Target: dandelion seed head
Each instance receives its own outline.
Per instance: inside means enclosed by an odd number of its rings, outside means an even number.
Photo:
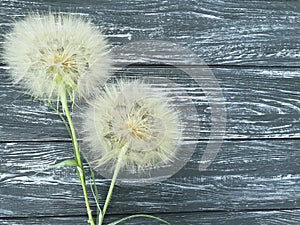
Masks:
[[[76,96],[81,96],[88,97],[98,90],[97,85],[107,79],[111,66],[111,60],[108,54],[108,49],[107,42],[100,31],[93,25],[89,22],[79,17],[50,13],[46,15],[32,14],[28,16],[23,20],[16,22],[11,32],[6,36],[6,40],[4,46],[4,59],[11,68],[13,81],[16,83],[22,83],[31,95],[36,97],[50,99],[59,99],[62,91],[67,91],[69,97],[72,101]]]
[[[176,156],[177,150],[177,146],[181,137],[180,123],[178,114],[169,104],[163,96],[153,91],[150,86],[137,81],[132,82],[122,81],[114,85],[106,86],[103,94],[96,99],[84,114],[83,119],[84,135],[85,145],[89,146],[85,153],[87,158],[95,169],[105,164],[110,165],[113,170],[120,151],[120,146],[127,144],[128,149],[124,158],[123,166],[131,171],[139,171],[145,168],[162,165],[171,162]]]

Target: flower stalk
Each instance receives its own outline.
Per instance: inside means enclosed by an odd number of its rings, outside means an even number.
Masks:
[[[110,200],[112,196],[113,191],[117,178],[123,163],[123,159],[128,149],[128,146],[126,145],[124,145],[121,149],[119,154],[116,166],[114,170],[114,172],[110,186],[106,199],[102,212],[102,216],[100,222],[99,220],[99,225],[102,225],[103,223],[104,217],[106,213]]]
[[[91,225],[95,225],[92,214],[92,211],[90,207],[87,191],[85,175],[83,166],[81,158],[80,151],[78,143],[74,126],[72,118],[70,112],[68,104],[66,95],[66,91],[61,93],[61,102],[63,110],[67,118],[67,119],[71,133],[72,142],[74,149],[75,161],[76,159],[77,165],[77,174],[80,180],[82,188],[86,206],[88,217],[88,221]]]

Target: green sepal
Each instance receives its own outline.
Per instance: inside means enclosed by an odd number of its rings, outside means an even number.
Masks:
[[[109,225],[115,225],[126,220],[133,218],[141,217],[145,217],[157,220],[166,224],[170,224],[170,223],[158,217],[152,216],[153,215],[141,214],[137,214],[129,216],[128,216],[121,219],[108,224]]]
[[[44,169],[39,171],[40,172],[35,173],[34,176],[42,172],[52,169],[64,167],[77,167],[77,163],[75,159],[68,159],[66,160],[65,160],[54,165],[48,167]]]

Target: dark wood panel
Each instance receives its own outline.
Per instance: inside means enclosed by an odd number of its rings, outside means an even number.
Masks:
[[[212,98],[215,103],[224,101],[227,113],[227,118],[217,117],[216,122],[227,122],[225,138],[232,139],[246,138],[250,139],[261,138],[300,138],[300,116],[299,86],[300,78],[298,69],[284,68],[263,69],[243,68],[238,69],[226,68],[210,68],[220,86],[224,96],[223,100],[218,98]],[[49,107],[38,101],[34,101],[31,97],[23,94],[20,88],[12,85],[8,77],[8,71],[2,68],[0,79],[0,127],[1,141],[34,140],[68,140],[68,135],[60,119]],[[186,120],[189,124],[189,128],[195,135],[189,138],[208,138],[211,131],[211,106],[207,99],[208,93],[212,95],[219,90],[215,88],[206,88],[209,90],[204,92],[201,85],[205,84],[210,80],[205,76],[192,78],[179,69],[174,67],[136,67],[132,66],[115,74],[116,77],[145,77],[149,80],[157,82],[167,80],[171,84],[168,90],[178,99],[176,106],[184,113],[188,105],[194,105],[197,111],[194,115],[186,116]],[[188,69],[208,71],[199,67],[192,67]]]
[[[6,70],[1,69],[1,73],[0,78],[1,82],[0,87],[0,100],[1,104],[0,113],[0,129],[1,141],[18,140],[30,139],[31,140],[53,140],[58,138],[61,139],[68,138],[64,125],[58,115],[45,104],[36,100],[32,97],[25,94],[25,90],[17,86],[13,85],[9,78]]]
[[[155,214],[161,218],[162,218],[175,225],[180,224],[197,225],[201,224],[218,225],[250,225],[248,224],[257,225],[287,225],[285,224],[294,225],[298,225],[300,221],[300,210],[287,210],[277,211],[269,210],[271,211],[255,212],[211,212],[172,214]],[[0,223],[4,225],[41,225],[39,224],[48,225],[70,225],[85,224],[87,219],[83,216],[70,216],[68,217],[25,218],[13,219],[0,219]],[[162,224],[153,220],[142,218],[135,218],[123,223],[127,225]],[[106,222],[111,222],[121,218],[126,215],[120,215],[118,216],[109,216],[106,218]]]
[[[300,224],[300,218],[300,134],[299,67],[300,1],[210,1],[182,1],[102,0],[72,1],[2,0],[0,8],[0,42],[4,41],[3,36],[11,27],[14,20],[18,20],[30,11],[45,12],[49,10],[78,14],[90,19],[102,29],[113,47],[115,62],[120,65],[138,61],[144,62],[116,74],[117,77],[145,77],[156,80],[169,79],[176,85],[169,87],[173,95],[180,95],[176,106],[184,111],[187,102],[195,104],[197,115],[186,118],[191,133],[183,149],[195,152],[185,167],[166,181],[143,187],[117,185],[108,212],[107,222],[123,217],[123,214],[153,213],[175,224]],[[21,88],[11,84],[6,67],[1,63],[0,73],[0,224],[86,224],[86,215],[80,185],[74,170],[70,168],[52,170],[33,176],[36,171],[73,156],[71,143],[62,122],[47,106],[24,95]],[[223,92],[227,113],[226,135],[216,131],[217,135],[226,138],[217,157],[205,171],[199,171],[199,164],[205,151],[211,131],[212,109],[206,91],[217,93],[217,88],[204,85],[211,80],[206,76],[208,69],[194,65],[203,64],[202,60],[209,64]],[[155,62],[160,64],[183,65],[191,71],[200,71],[204,73],[193,79],[174,67],[154,66]],[[102,205],[110,182],[98,175],[97,180]],[[125,224],[157,224],[151,220],[135,219]],[[217,98],[214,107],[221,106],[224,100]],[[181,44],[185,49],[168,45],[171,43]],[[190,142],[197,142],[196,150],[191,149]],[[133,43],[144,40],[157,40],[153,42]],[[226,121],[223,117],[216,120],[221,124]],[[132,43],[123,49],[118,46]],[[91,208],[96,209],[93,199]]]
[[[228,211],[234,210],[287,209],[300,208],[300,178],[299,174],[300,162],[300,140],[254,140],[250,141],[225,141],[217,157],[209,168],[205,171],[198,171],[199,163],[206,144],[200,141],[191,160],[176,174],[167,180],[160,183],[140,187],[132,186],[116,186],[108,214],[125,213],[142,213],[183,212],[215,210]],[[0,197],[1,201],[0,210],[0,217],[25,216],[76,215],[84,215],[85,211],[80,185],[73,169],[71,168],[46,171],[36,176],[32,176],[37,169],[43,168],[51,164],[72,156],[71,143],[53,143],[4,143],[0,145]],[[101,204],[108,189],[109,181],[98,176],[97,180],[100,190]]]
[[[181,44],[192,50],[205,61],[210,64],[239,64],[273,66],[277,65],[294,66],[299,66],[299,52],[300,42],[299,38],[300,28],[299,23],[300,1],[292,1],[253,1],[249,0],[240,2],[232,1],[213,1],[209,0],[201,1],[161,1],[157,0],[145,1],[136,0],[132,1],[121,0],[115,1],[104,0],[106,1],[89,0],[84,2],[67,0],[63,1],[45,1],[1,0],[0,21],[1,41],[3,41],[3,35],[11,25],[13,20],[21,17],[29,11],[46,11],[50,8],[54,11],[71,12],[90,18],[102,28],[113,45],[117,45],[139,40],[163,40]],[[188,62],[188,57],[182,56],[182,62]],[[161,50],[158,55],[154,53],[153,58],[161,57]]]

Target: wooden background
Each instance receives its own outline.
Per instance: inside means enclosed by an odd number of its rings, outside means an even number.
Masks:
[[[200,1],[124,0],[106,1],[88,0],[63,1],[46,0],[42,1],[24,0],[1,0],[0,17],[1,43],[4,35],[11,27],[13,20],[23,16],[32,11],[46,11],[50,8],[55,11],[72,12],[91,19],[102,29],[113,46],[140,40],[160,40],[174,42],[192,50],[208,64],[221,86],[226,103],[227,115],[227,126],[225,140],[217,157],[206,171],[198,171],[199,162],[207,142],[205,138],[209,132],[209,120],[204,112],[201,131],[204,137],[200,139],[194,154],[184,168],[166,181],[145,187],[116,187],[108,213],[107,222],[135,213],[151,213],[175,224],[300,224],[300,92],[299,88],[300,50],[300,1],[270,1],[232,1],[210,0]],[[0,224],[86,224],[86,212],[79,182],[73,169],[57,169],[33,176],[37,170],[65,159],[72,157],[72,145],[63,124],[57,116],[46,106],[23,94],[21,88],[11,84],[6,66],[2,62],[0,73]],[[135,75],[148,74],[179,74],[180,70],[162,65],[141,65],[130,68],[124,72]],[[100,188],[100,196],[102,205],[109,185],[109,180],[98,177],[97,182]],[[149,219],[133,219],[125,224],[160,224]],[[201,100],[195,103],[201,109]],[[158,57],[163,56],[162,52],[158,52]],[[188,60],[183,54],[183,59]]]

